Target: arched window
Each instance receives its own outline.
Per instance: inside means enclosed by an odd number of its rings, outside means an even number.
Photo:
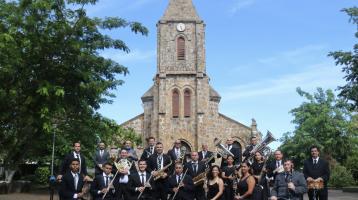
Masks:
[[[184,117],[190,117],[191,115],[191,93],[189,89],[186,89],[184,92]]]
[[[179,38],[178,36],[177,43],[177,59],[180,60],[185,60],[185,40],[181,35]]]
[[[174,91],[173,89],[172,98],[172,114],[173,118],[178,118],[179,116],[179,92],[176,88]]]

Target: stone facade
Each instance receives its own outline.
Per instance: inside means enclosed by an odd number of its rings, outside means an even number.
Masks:
[[[249,139],[252,135],[259,135],[256,128],[256,123],[253,119],[253,124],[249,127],[242,124],[219,113],[218,109],[221,97],[209,84],[209,78],[206,73],[205,54],[205,25],[196,12],[191,0],[170,0],[169,5],[164,15],[159,21],[157,25],[157,71],[153,85],[142,97],[144,113],[122,124],[123,126],[133,128],[137,133],[142,135],[143,139],[153,135],[159,141],[163,142],[165,150],[172,147],[174,140],[179,139],[192,150],[199,150],[202,143],[208,144],[210,149],[214,148],[213,140],[216,138],[222,139],[224,143],[226,138],[231,137],[235,139],[237,145],[242,148],[246,146]],[[179,91],[179,117],[173,117],[173,90]],[[190,116],[184,116],[184,91],[190,91]],[[178,59],[178,37],[184,38],[185,43],[184,54],[184,59]],[[181,24],[182,28],[178,28]]]

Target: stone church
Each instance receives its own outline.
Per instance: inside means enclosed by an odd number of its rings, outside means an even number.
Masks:
[[[215,149],[213,141],[215,137],[222,140],[223,145],[227,138],[231,137],[235,140],[235,144],[242,149],[247,145],[251,136],[261,136],[256,127],[256,123],[253,119],[250,127],[219,113],[218,109],[221,97],[213,88],[209,83],[210,79],[206,72],[205,43],[205,25],[202,19],[199,17],[191,0],[170,0],[167,8],[164,14],[157,24],[157,71],[154,78],[154,83],[145,94],[141,97],[143,104],[144,112],[122,124],[125,127],[133,128],[137,133],[142,135],[143,141],[150,136],[154,137],[159,141],[163,142],[165,151],[172,147],[175,140],[178,139],[190,150],[200,150],[203,143],[208,144],[211,150]]]

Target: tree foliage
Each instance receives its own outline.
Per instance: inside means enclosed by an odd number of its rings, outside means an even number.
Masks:
[[[296,166],[301,167],[303,163],[303,160],[309,157],[309,147],[314,144],[320,147],[322,155],[332,163],[336,161],[343,163],[352,152],[355,146],[353,139],[357,137],[358,133],[357,131],[352,131],[352,123],[354,123],[347,103],[340,98],[335,97],[335,96],[331,90],[324,91],[324,90],[320,88],[312,95],[298,88],[297,90],[298,94],[306,99],[300,106],[291,110],[290,112],[294,117],[293,122],[296,126],[293,133],[287,133],[281,138],[282,146],[280,147],[286,156],[293,159]]]
[[[0,122],[0,154],[8,164],[22,162],[26,160],[50,155],[52,134],[50,133],[56,132],[57,138],[58,154],[63,155],[73,141],[80,140],[84,147],[84,152],[92,151],[95,145],[96,138],[107,138],[117,130],[117,126],[114,122],[99,115],[96,111],[102,103],[111,103],[111,98],[115,96],[110,91],[115,89],[124,82],[118,79],[119,75],[125,75],[129,72],[126,67],[110,59],[104,58],[99,54],[99,50],[114,49],[129,52],[129,48],[123,40],[112,38],[101,31],[122,28],[130,28],[134,33],[147,34],[147,29],[137,22],[131,22],[118,17],[94,18],[87,16],[85,6],[89,4],[95,4],[98,0],[22,0],[14,1],[0,0]]]
[[[358,44],[354,44],[353,51],[338,51],[329,53],[329,56],[333,57],[336,61],[336,65],[343,65],[342,71],[346,73],[345,74],[346,85],[339,87],[340,95],[350,102],[353,110],[358,111]],[[350,16],[350,20],[356,27],[358,29],[358,10],[357,6],[352,8],[343,9],[342,11],[346,13]],[[358,38],[358,31],[355,33],[355,37]]]

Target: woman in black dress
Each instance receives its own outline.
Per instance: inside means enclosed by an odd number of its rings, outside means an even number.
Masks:
[[[224,183],[224,200],[232,200],[234,196],[233,185],[233,181],[235,178],[235,166],[233,165],[234,161],[234,159],[230,154],[227,158],[227,163],[228,165],[224,167],[222,172],[222,176]]]
[[[266,177],[266,173],[264,157],[262,155],[259,151],[255,153],[255,159],[252,165],[253,174],[255,178],[257,183],[261,186],[262,186],[262,200],[267,200],[269,195],[268,196],[268,191],[269,191]]]
[[[205,184],[207,187],[208,192],[207,193],[207,199],[210,200],[223,200],[224,183],[221,177],[221,171],[218,165],[213,165],[207,174],[207,183]]]
[[[249,163],[247,162],[245,162],[241,164],[241,177],[238,181],[237,179],[237,188],[236,190],[238,194],[235,194],[234,200],[251,200],[252,198],[253,191],[255,186],[255,179],[252,175],[250,171],[251,171],[251,167]]]

